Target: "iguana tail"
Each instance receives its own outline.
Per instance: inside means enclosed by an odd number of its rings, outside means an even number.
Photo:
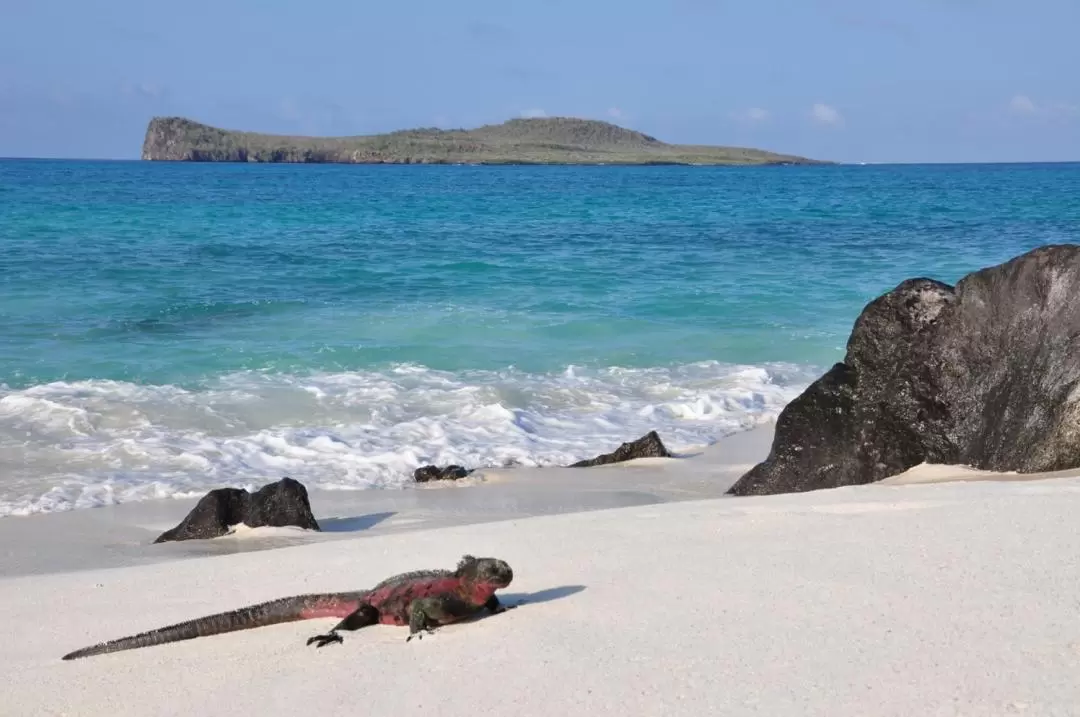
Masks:
[[[346,617],[357,609],[367,593],[362,592],[314,594],[287,597],[222,613],[206,616],[80,649],[63,656],[62,660],[70,660],[124,650],[158,645],[183,640],[299,620],[327,617]]]

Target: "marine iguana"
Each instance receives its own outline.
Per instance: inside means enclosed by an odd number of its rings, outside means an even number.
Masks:
[[[507,562],[494,558],[477,558],[465,554],[453,571],[443,569],[411,571],[390,577],[370,589],[352,592],[298,595],[199,618],[76,650],[63,656],[62,660],[68,660],[298,620],[340,616],[341,621],[327,633],[309,638],[306,644],[318,647],[344,640],[337,631],[351,631],[377,624],[409,626],[408,640],[433,632],[435,628],[473,615],[483,609],[496,614],[512,608],[501,604],[494,592],[511,584],[513,573]]]

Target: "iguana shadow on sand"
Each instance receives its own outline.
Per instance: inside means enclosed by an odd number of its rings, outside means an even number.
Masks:
[[[350,631],[377,624],[409,626],[408,641],[440,626],[474,616],[484,610],[496,615],[506,610],[494,593],[510,584],[513,578],[513,571],[507,563],[495,558],[476,558],[466,554],[453,571],[444,569],[413,571],[390,577],[368,590],[292,596],[192,620],[80,649],[63,656],[67,660],[299,620],[334,617],[343,619],[327,633],[311,637],[306,644],[319,646],[342,641],[339,631]],[[576,586],[539,592],[530,599],[541,601],[551,600],[584,589]]]

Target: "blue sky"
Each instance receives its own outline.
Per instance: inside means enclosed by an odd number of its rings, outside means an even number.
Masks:
[[[187,0],[183,4],[127,0],[0,0],[0,156],[137,158],[147,120],[155,114],[176,114],[222,126],[277,133],[366,134],[414,126],[470,127],[524,115],[568,115],[610,120],[670,141],[752,146],[842,161],[1080,161],[1080,0],[676,0],[649,2],[642,0],[385,0]]]

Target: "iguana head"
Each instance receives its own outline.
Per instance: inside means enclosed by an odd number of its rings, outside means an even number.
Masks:
[[[458,565],[456,574],[472,582],[488,584],[501,588],[508,586],[513,578],[513,572],[511,568],[505,561],[489,557],[477,558],[470,555],[464,555]]]

